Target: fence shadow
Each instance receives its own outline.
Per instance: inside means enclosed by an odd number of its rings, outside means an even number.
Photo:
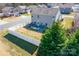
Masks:
[[[37,48],[38,47],[26,41],[15,36],[11,34],[8,34],[4,36],[4,37],[13,43],[17,45],[31,54],[33,54],[36,50]]]

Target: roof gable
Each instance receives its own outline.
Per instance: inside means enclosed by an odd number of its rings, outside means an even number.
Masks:
[[[55,16],[57,14],[58,10],[58,8],[33,8],[32,10],[32,14],[43,15],[50,15]]]

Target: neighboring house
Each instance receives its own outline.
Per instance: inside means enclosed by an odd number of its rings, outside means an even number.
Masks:
[[[34,5],[27,6],[31,9],[36,8],[39,6],[35,5]]]
[[[54,3],[47,3],[47,7],[50,8],[52,8],[56,6],[58,4]]]
[[[24,6],[20,5],[17,7],[16,7],[20,13],[25,13],[27,11],[27,7],[23,5]]]
[[[74,29],[79,28],[79,14],[78,12],[75,16],[74,21],[74,28],[73,26]]]
[[[28,13],[26,14],[31,14],[31,9],[29,7],[26,12]]]
[[[72,8],[73,4],[63,3],[59,4],[58,3],[60,10],[61,14],[70,14],[72,12]]]
[[[12,13],[10,13],[14,16],[20,16],[20,13],[17,8],[14,8]]]
[[[44,4],[38,4],[38,7],[46,8],[48,7]]]
[[[27,7],[27,13],[30,13],[32,12],[32,8],[33,9],[40,7],[36,5],[31,5]],[[31,12],[29,12],[29,11],[30,11]]]
[[[5,15],[2,13],[0,13],[0,17],[3,17]]]
[[[6,5],[8,3],[0,3],[0,12],[2,12],[2,10]]]
[[[17,9],[13,7],[6,7],[2,9],[2,14],[3,12],[4,16],[19,16],[20,14],[18,10],[19,9]]]
[[[76,3],[72,6],[73,12],[78,13],[79,13],[79,3]]]
[[[58,8],[33,8],[32,11],[32,22],[38,22],[43,24],[47,24],[47,28],[48,27],[53,23],[51,22],[56,21],[60,19],[61,17],[61,16],[60,12]]]
[[[31,14],[31,8],[29,7],[28,6],[25,12],[25,13],[30,14]]]
[[[4,16],[10,16],[13,11],[14,7],[5,7],[2,9],[2,13],[4,13]]]

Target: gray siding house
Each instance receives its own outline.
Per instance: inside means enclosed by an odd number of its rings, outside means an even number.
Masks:
[[[76,3],[72,6],[73,12],[78,13],[79,13],[79,3]]]
[[[2,9],[2,13],[4,13],[4,16],[10,16],[10,13],[13,11],[14,7],[5,7]]]
[[[74,29],[79,28],[79,13],[77,13],[74,18],[74,28],[73,26]]]
[[[25,13],[27,9],[27,7],[23,5],[24,6],[20,5],[17,7],[16,7],[20,13]]]
[[[4,16],[19,16],[20,15],[18,10],[16,8],[12,7],[6,7],[2,9],[2,14],[3,12]]]
[[[48,27],[53,23],[51,22],[59,20],[61,19],[61,15],[59,9],[57,8],[32,8],[32,22],[39,22],[43,24],[47,24],[47,28]]]

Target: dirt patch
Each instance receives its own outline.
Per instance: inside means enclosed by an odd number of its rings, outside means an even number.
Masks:
[[[2,41],[0,41],[0,56],[10,56],[12,54],[9,53],[7,48],[9,48],[7,46],[2,43]]]
[[[0,20],[11,22],[9,21],[19,20],[20,18],[21,17],[10,16],[12,17],[7,17]]]
[[[17,30],[17,31],[25,35],[32,37],[32,38],[40,40],[42,36],[42,33],[37,32],[24,28],[20,28],[18,29]]]

